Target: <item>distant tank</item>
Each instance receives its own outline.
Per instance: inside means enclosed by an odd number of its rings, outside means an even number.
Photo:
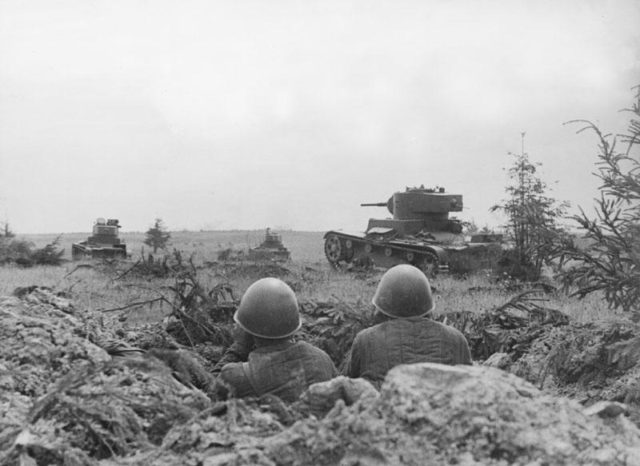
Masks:
[[[492,238],[477,237],[478,241],[465,241],[462,223],[457,219],[448,215],[452,212],[460,212],[463,208],[463,195],[446,193],[444,188],[431,189],[421,186],[408,188],[403,192],[396,192],[386,202],[361,204],[361,206],[386,207],[393,217],[384,219],[370,219],[365,233],[351,233],[340,231],[329,231],[324,236],[325,241],[324,248],[327,259],[333,266],[338,267],[350,264],[372,264],[386,268],[403,263],[415,265],[431,276],[441,272],[465,273],[480,269],[491,268],[497,263],[502,251],[499,235],[484,235]]]
[[[286,247],[282,243],[281,235],[276,233],[272,232],[270,228],[267,228],[265,234],[265,240],[257,247],[249,250],[248,257],[251,260],[263,260],[286,261],[290,259],[290,253]]]
[[[98,218],[94,224],[92,236],[89,236],[87,240],[72,245],[72,259],[77,260],[85,258],[127,258],[126,244],[119,238],[119,228],[121,227],[118,219],[110,219]]]

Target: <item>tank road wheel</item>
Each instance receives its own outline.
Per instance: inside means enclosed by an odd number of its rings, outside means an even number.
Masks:
[[[331,235],[325,240],[324,251],[325,249],[325,254],[328,260],[333,267],[339,267],[339,262],[345,259],[344,249],[339,237],[336,235]]]
[[[432,278],[436,276],[438,272],[439,268],[439,261],[438,257],[435,253],[429,252],[425,252],[418,260],[420,261],[415,265],[419,268],[424,272],[427,277]]]

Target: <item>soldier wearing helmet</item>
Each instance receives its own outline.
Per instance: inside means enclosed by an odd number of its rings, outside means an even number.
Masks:
[[[305,342],[292,342],[292,336],[302,327],[297,301],[294,293],[288,285],[276,278],[264,278],[252,284],[246,291],[234,316],[235,324],[254,339],[255,349],[249,353],[247,362],[233,362],[222,367],[219,380],[230,387],[231,394],[237,397],[258,396],[273,394],[286,401],[295,401],[304,390],[311,384],[328,380],[336,376],[337,371],[330,357],[323,351]]]
[[[346,368],[346,374],[352,378],[363,377],[379,388],[387,372],[396,365],[424,362],[432,362],[452,365],[459,364],[472,364],[468,344],[462,333],[452,327],[447,326],[426,317],[434,309],[435,305],[429,282],[423,272],[413,266],[404,264],[396,266],[388,270],[380,280],[372,302],[378,312],[377,318],[383,322],[357,333]]]

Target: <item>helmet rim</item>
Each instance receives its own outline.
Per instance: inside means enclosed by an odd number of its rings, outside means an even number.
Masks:
[[[399,316],[386,311],[375,302],[375,296],[371,302],[375,307],[377,311],[391,318],[396,319],[408,319],[418,317],[423,317],[428,314],[434,311],[436,307],[435,300],[432,300],[432,305],[429,309],[424,312],[420,314],[416,314],[408,316]]]
[[[261,334],[252,330],[248,329],[238,318],[238,310],[236,310],[233,317],[234,322],[241,328],[246,332],[250,334],[255,337],[266,339],[274,340],[281,339],[289,337],[293,335],[300,330],[302,324],[302,320],[300,317],[298,324],[296,328],[290,332],[282,336],[272,336]]]

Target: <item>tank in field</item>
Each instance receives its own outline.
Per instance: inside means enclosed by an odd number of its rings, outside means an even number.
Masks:
[[[86,240],[72,245],[72,260],[100,258],[127,258],[127,253],[126,245],[119,237],[119,228],[121,228],[118,219],[110,219],[98,218],[93,226],[93,234]]]
[[[371,218],[365,233],[350,233],[339,230],[327,232],[324,237],[325,241],[324,248],[327,259],[335,267],[343,267],[350,264],[372,264],[379,267],[388,268],[398,264],[408,263],[420,268],[429,276],[444,272],[465,273],[481,269],[493,268],[499,259],[502,251],[499,235],[484,235],[492,238],[478,236],[467,243],[464,236],[462,223],[454,217],[450,217],[450,213],[463,211],[463,195],[447,193],[444,188],[431,189],[422,187],[409,187],[403,192],[396,192],[385,202],[361,204],[361,206],[385,207],[394,217],[382,219]]]
[[[289,260],[290,256],[290,253],[287,248],[283,245],[281,235],[276,233],[272,232],[270,228],[267,228],[265,234],[265,240],[257,247],[249,250],[248,257],[251,260],[255,260],[259,261],[264,260],[272,260],[278,262],[283,262]]]

